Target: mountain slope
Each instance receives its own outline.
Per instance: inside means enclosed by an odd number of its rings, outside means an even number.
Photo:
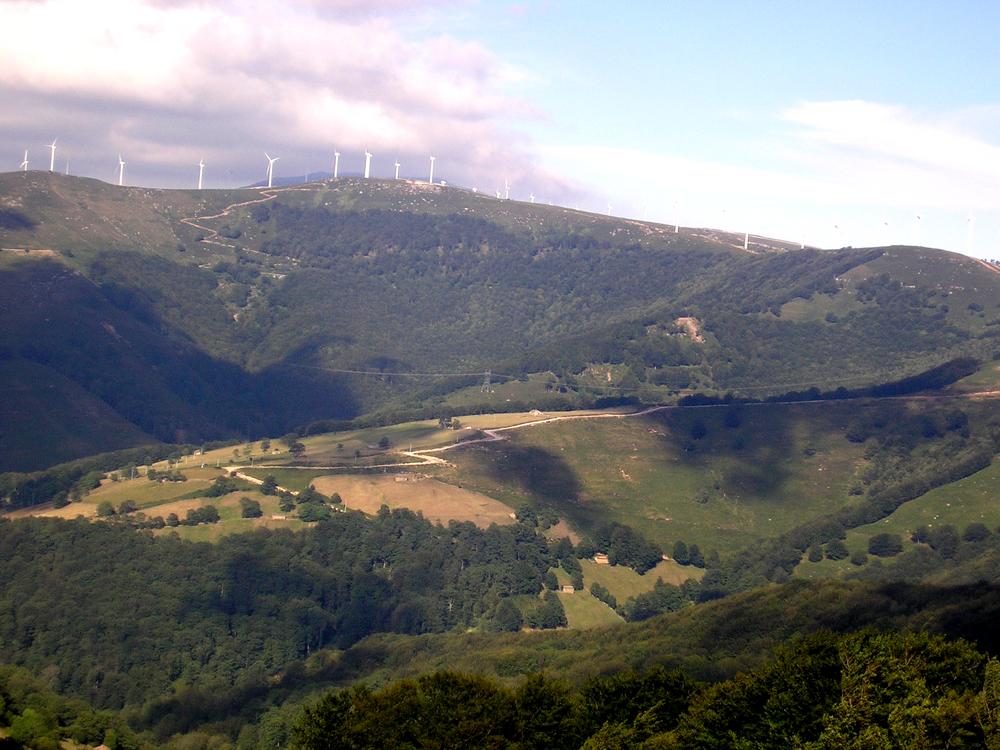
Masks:
[[[140,438],[136,430],[161,440],[276,434],[317,419],[344,418],[379,410],[386,419],[403,408],[433,414],[488,368],[501,380],[554,371],[551,388],[582,404],[610,394],[661,402],[689,389],[758,395],[813,386],[827,389],[889,381],[964,354],[986,359],[1000,348],[1000,276],[981,264],[943,251],[902,248],[820,251],[759,239],[744,253],[741,238],[721,232],[647,224],[409,182],[347,179],[272,190],[174,191],[114,187],[96,181],[33,172],[0,175],[0,260],[0,285],[4,289],[3,357],[52,369],[113,409],[116,419],[133,427],[94,444],[94,452]],[[67,436],[58,457],[79,455],[71,437],[84,434],[68,411],[53,409],[42,419]],[[29,456],[40,447],[37,438],[11,430],[1,437],[17,456]],[[47,459],[2,457],[0,468],[36,468]],[[386,372],[378,377],[346,371]]]

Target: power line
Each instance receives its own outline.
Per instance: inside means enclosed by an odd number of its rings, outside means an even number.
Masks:
[[[361,370],[323,367],[304,365],[287,364],[283,366],[337,373],[376,376],[391,376],[421,378],[440,378],[463,377],[489,378],[494,379],[499,378],[507,380],[516,380],[518,376],[510,374],[505,374],[488,371],[462,372],[440,372],[436,373],[405,371]]]

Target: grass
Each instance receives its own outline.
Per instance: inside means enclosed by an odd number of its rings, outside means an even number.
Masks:
[[[568,627],[572,629],[591,629],[622,623],[623,619],[613,610],[605,604],[596,599],[587,592],[578,591],[573,594],[557,592],[566,614]]]
[[[200,499],[179,501],[157,507],[155,515],[166,515],[172,512],[183,518],[188,510],[210,504],[216,507],[220,515],[220,522],[213,524],[201,524],[197,526],[182,526],[157,530],[158,535],[176,533],[183,538],[193,541],[216,541],[226,535],[244,532],[262,528],[289,528],[294,530],[301,529],[305,524],[294,517],[294,511],[286,514],[278,508],[278,498],[251,491],[242,491],[228,494],[220,498]],[[240,500],[243,496],[259,502],[263,513],[262,517],[254,519],[245,519],[241,517]],[[274,515],[287,516],[286,520],[272,519]]]
[[[665,583],[677,585],[690,578],[700,579],[704,574],[704,570],[688,566],[682,566],[673,561],[665,560],[644,575],[640,575],[630,568],[622,566],[599,565],[591,560],[581,560],[585,589],[576,591],[572,594],[557,592],[567,614],[568,627],[575,629],[588,629],[622,622],[622,618],[610,608],[590,594],[590,584],[599,583],[614,595],[620,606],[629,599],[653,589],[658,579],[662,579]],[[571,583],[570,576],[561,567],[552,569],[560,586]]]
[[[558,422],[506,433],[510,441],[473,446],[448,454],[458,467],[442,474],[442,479],[459,482],[516,508],[524,504],[552,508],[582,532],[612,519],[633,526],[669,551],[676,540],[699,544],[703,552],[741,547],[778,534],[847,502],[848,492],[862,462],[861,448],[845,439],[843,429],[856,405],[826,403],[746,407],[740,412],[738,427],[725,427],[726,408],[680,409],[634,418]],[[698,440],[691,436],[700,425],[706,434]]]
[[[241,472],[262,480],[268,476],[273,476],[279,486],[292,491],[302,491],[310,485],[316,477],[328,475],[328,471],[323,469],[297,469],[275,468],[259,468],[255,469],[245,469]]]
[[[992,465],[976,473],[952,483],[935,489],[915,499],[905,503],[889,516],[873,523],[848,531],[845,544],[850,552],[867,552],[869,539],[876,534],[887,533],[900,535],[904,542],[904,551],[911,543],[908,537],[920,525],[935,526],[951,524],[961,533],[969,523],[981,522],[994,531],[1000,523],[1000,461],[995,461]],[[804,560],[795,571],[797,576],[816,579],[837,576],[858,569],[847,560],[837,561],[823,560],[815,564]],[[882,559],[884,564],[891,564],[891,558]]]
[[[589,590],[590,584],[597,582],[609,590],[620,603],[639,594],[652,590],[657,580],[661,579],[668,584],[678,585],[690,578],[700,580],[704,575],[705,570],[691,566],[683,566],[673,561],[665,560],[641,576],[630,568],[623,566],[600,565],[590,560],[581,560],[581,566],[583,571],[585,587]]]

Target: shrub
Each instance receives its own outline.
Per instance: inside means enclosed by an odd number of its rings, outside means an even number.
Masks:
[[[868,553],[881,557],[892,557],[901,553],[903,548],[901,539],[897,534],[881,533],[871,537],[868,546]]]

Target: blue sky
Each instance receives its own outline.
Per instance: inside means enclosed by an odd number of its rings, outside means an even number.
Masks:
[[[265,151],[278,156],[277,177],[329,170],[336,149],[344,172],[359,172],[366,147],[374,152],[373,174],[388,177],[397,158],[406,177],[423,177],[433,153],[439,178],[492,193],[510,180],[512,195],[625,216],[764,234],[821,246],[921,243],[989,257],[1000,257],[1000,2],[571,2],[567,0],[110,0],[94,5],[70,0],[0,0],[0,28],[18,30],[0,40],[0,142],[12,170],[28,148],[31,168],[48,167],[46,144],[59,137],[58,166],[69,160],[72,173],[116,181],[118,152],[124,154],[127,184],[173,187],[192,186],[204,158],[206,187],[241,186],[263,178]]]

